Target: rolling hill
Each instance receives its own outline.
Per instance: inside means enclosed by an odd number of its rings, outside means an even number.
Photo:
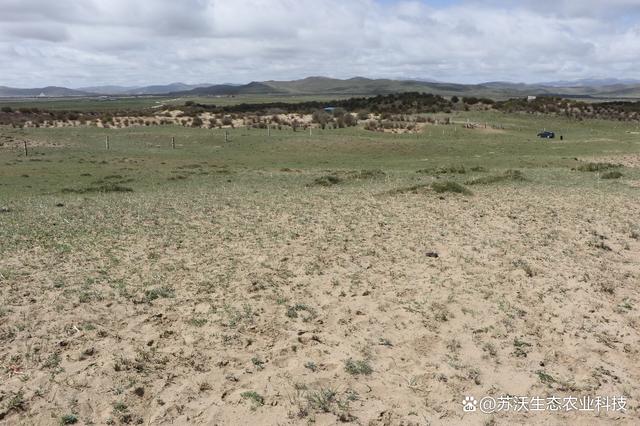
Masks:
[[[504,82],[492,82],[480,84],[462,84],[409,80],[372,79],[357,77],[344,80],[324,77],[309,77],[301,80],[255,82],[242,86],[234,86],[220,85],[193,89],[189,91],[172,93],[173,95],[190,96],[208,96],[261,94],[284,95],[341,95],[345,96],[372,95],[406,92],[424,92],[447,96],[470,96],[502,99],[532,95],[553,95],[570,97],[617,98],[640,98],[640,84],[618,84],[593,87],[576,85],[568,85],[563,87]]]
[[[164,85],[136,86],[98,86],[81,88],[77,90],[106,95],[128,95],[132,96],[143,95],[163,95],[175,92],[186,91],[198,88],[211,86],[211,84],[197,84],[193,85],[177,82]]]
[[[93,93],[78,90],[70,89],[63,87],[50,86],[42,88],[15,88],[3,86],[0,86],[0,97],[13,97],[17,98],[24,97],[74,97],[89,96]]]
[[[208,85],[204,84],[196,85],[177,83],[139,87],[109,86],[88,87],[80,89],[70,89],[62,87],[51,87],[28,89],[20,89],[0,86],[0,97],[72,97],[106,95],[121,96],[229,96],[252,95],[287,95],[364,96],[408,92],[425,92],[444,96],[475,97],[483,97],[495,99],[504,99],[534,95],[551,95],[570,98],[617,99],[640,99],[640,83],[632,80],[579,80],[572,82],[555,82],[536,84],[515,83],[498,81],[479,84],[462,84],[415,80],[372,79],[361,77],[346,79],[339,79],[315,76],[298,80],[253,82],[244,85],[228,84]]]

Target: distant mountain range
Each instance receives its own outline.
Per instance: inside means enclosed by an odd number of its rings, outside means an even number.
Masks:
[[[550,82],[540,83],[538,84],[544,86],[557,87],[601,87],[621,85],[640,85],[640,80],[632,79],[621,79],[609,78],[607,79],[583,79],[571,81],[561,80],[563,81],[556,81]]]
[[[89,93],[108,95],[129,95],[133,96],[140,95],[161,95],[173,92],[188,91],[196,88],[212,86],[211,84],[205,84],[191,85],[178,82],[165,85],[137,86],[130,87],[122,86],[104,86],[86,87],[78,89],[78,90]]]
[[[254,82],[241,86],[218,85],[196,88],[186,91],[171,92],[170,95],[179,96],[215,96],[261,94],[284,95],[325,95],[342,96],[375,95],[414,91],[425,92],[447,96],[470,96],[494,98],[500,99],[533,95],[553,95],[569,97],[588,97],[608,99],[629,98],[640,98],[640,82],[612,80],[610,85],[601,79],[598,84],[588,85],[586,80],[561,84],[532,84],[501,82],[491,82],[480,84],[461,84],[411,80],[372,79],[357,77],[345,80],[322,77],[309,77],[304,79],[291,81],[276,81]]]
[[[19,89],[0,86],[0,97],[71,97],[107,95],[112,96],[153,96],[157,95],[180,96],[226,96],[249,95],[307,95],[352,96],[385,94],[414,91],[425,92],[447,96],[473,96],[500,99],[533,95],[552,95],[568,97],[587,97],[599,99],[640,99],[640,80],[596,79],[588,79],[572,81],[559,81],[534,84],[503,82],[490,82],[479,84],[465,84],[447,83],[424,80],[407,80],[373,79],[358,77],[343,80],[324,77],[309,77],[301,80],[252,82],[244,85],[228,84],[201,84],[193,85],[177,83],[139,87],[111,86],[86,87],[79,89],[70,89],[62,87],[50,87],[27,89]]]
[[[86,92],[62,87],[49,86],[42,88],[32,88],[22,89],[0,86],[0,97],[14,97],[18,98],[25,97],[62,97],[85,96],[89,95]]]

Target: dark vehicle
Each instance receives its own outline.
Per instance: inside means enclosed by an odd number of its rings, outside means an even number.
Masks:
[[[555,138],[555,133],[550,131],[544,131],[536,135],[541,138],[551,139]]]

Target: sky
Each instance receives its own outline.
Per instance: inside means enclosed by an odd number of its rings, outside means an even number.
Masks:
[[[640,78],[640,0],[420,0],[414,1],[370,0],[0,0],[0,85],[18,87],[120,85],[130,86],[176,82],[197,83],[246,83],[252,81],[300,79],[309,76],[421,79],[466,83],[493,81],[533,82],[595,78]]]

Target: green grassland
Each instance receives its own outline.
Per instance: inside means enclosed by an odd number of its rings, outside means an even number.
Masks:
[[[563,119],[481,112],[454,114],[454,125],[428,125],[419,134],[395,134],[367,131],[359,127],[308,131],[271,130],[271,137],[263,129],[205,129],[176,126],[133,127],[124,129],[78,128],[1,129],[0,134],[14,137],[14,145],[0,148],[0,205],[23,213],[0,216],[3,226],[0,235],[7,241],[28,240],[32,228],[24,225],[42,214],[56,210],[55,204],[73,202],[86,207],[88,217],[98,214],[95,209],[125,200],[136,205],[144,205],[156,197],[178,196],[195,203],[202,194],[263,194],[267,197],[306,196],[311,191],[326,191],[326,177],[337,179],[328,183],[337,191],[359,197],[428,186],[435,180],[462,184],[481,194],[485,187],[526,187],[539,191],[572,188],[635,197],[638,189],[626,183],[640,179],[638,168],[617,168],[622,174],[622,179],[601,179],[602,173],[575,171],[578,166],[592,160],[640,153],[640,136],[629,132],[637,130],[635,125],[603,121],[577,122]],[[540,140],[535,136],[541,128],[553,129],[563,134],[564,140]],[[468,120],[504,128],[499,130],[466,129],[461,125]],[[518,170],[525,179],[503,179],[507,170]],[[25,157],[21,140],[28,141],[29,156]],[[108,151],[104,145],[107,135],[111,143]],[[176,139],[176,149],[171,148],[171,137]]]
[[[31,147],[27,158],[19,146],[0,148],[2,198],[11,198],[47,194],[59,194],[63,189],[80,188],[106,176],[115,175],[126,176],[128,186],[137,191],[174,186],[182,180],[203,184],[223,181],[222,175],[232,174],[264,180],[267,172],[303,187],[305,174],[322,174],[332,170],[377,169],[412,180],[416,179],[416,171],[450,166],[481,167],[487,170],[526,169],[528,175],[545,177],[545,183],[559,185],[582,182],[589,185],[597,180],[595,175],[576,174],[570,170],[577,165],[576,158],[619,155],[639,152],[640,138],[631,132],[637,130],[636,125],[601,121],[578,122],[554,118],[483,113],[459,113],[453,118],[456,123],[463,123],[467,120],[501,127],[505,130],[464,129],[460,124],[445,126],[427,126],[419,134],[393,134],[367,131],[360,128],[322,130],[314,128],[311,135],[306,131],[272,130],[271,138],[262,129],[198,129],[173,126],[134,127],[125,129],[102,129],[91,127],[48,129],[1,129],[2,134],[13,136],[16,141],[26,140]],[[549,141],[536,138],[536,133],[543,128],[553,129],[565,138]],[[299,169],[304,175],[281,172],[282,168]],[[176,138],[176,149],[171,149],[171,136]],[[107,135],[110,140],[110,150],[104,149]],[[229,133],[229,141],[225,144],[224,131]],[[634,172],[626,171],[630,178]]]

